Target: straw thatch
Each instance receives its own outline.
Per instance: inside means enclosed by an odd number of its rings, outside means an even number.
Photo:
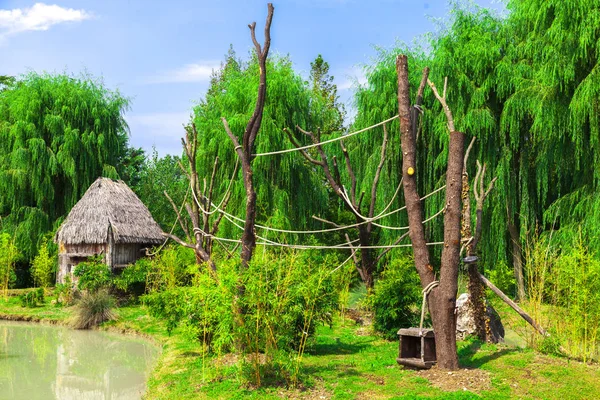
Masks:
[[[108,243],[109,226],[112,230],[115,243],[160,244],[164,239],[160,226],[155,222],[147,208],[136,195],[123,181],[106,178],[98,178],[90,187],[81,199],[73,208],[56,234],[56,241],[65,244],[97,244]]]

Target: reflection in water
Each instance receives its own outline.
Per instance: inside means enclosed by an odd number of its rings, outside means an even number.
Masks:
[[[142,340],[104,332],[90,331],[75,331],[60,327],[0,321],[0,399],[44,399],[77,400],[100,399],[105,400],[140,399],[145,389],[145,384],[148,374],[157,355],[157,348]]]

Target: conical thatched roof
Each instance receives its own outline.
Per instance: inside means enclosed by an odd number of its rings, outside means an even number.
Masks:
[[[98,178],[90,187],[78,203],[74,206],[56,234],[56,241],[68,244],[93,244],[108,243],[109,226],[112,227],[115,243],[127,243],[158,244],[164,240],[160,226],[155,222],[147,208],[130,188],[123,181],[106,178]]]

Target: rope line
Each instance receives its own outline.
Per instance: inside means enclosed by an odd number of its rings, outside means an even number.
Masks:
[[[412,247],[412,244],[385,245],[355,246],[343,246],[349,243],[348,242],[338,245],[333,245],[329,246],[325,245],[294,245],[275,242],[270,240],[256,243],[256,245],[281,247],[304,250],[313,249],[331,249],[335,250],[346,249],[352,250],[367,249],[378,249],[397,248]],[[207,233],[196,227],[194,231],[198,231],[207,237],[211,238],[218,241],[237,243],[242,243],[241,239],[230,239],[218,237]],[[444,244],[444,242],[430,242],[425,245],[431,246]],[[357,240],[352,241],[356,242]]]
[[[348,229],[369,223],[386,217],[406,209],[406,205],[386,213],[382,213],[370,219],[368,219],[358,223],[330,228],[315,230],[291,230],[274,228],[258,224],[255,224],[255,227],[265,230],[282,233],[299,234],[307,234],[324,233]],[[231,222],[230,218],[240,222],[245,222],[245,220],[229,213],[213,204],[211,205],[218,211],[226,216],[229,221]],[[446,186],[445,185],[424,196],[420,200],[422,201],[443,190]],[[422,222],[428,222],[439,215],[443,210],[433,216]],[[408,229],[408,227],[390,227],[390,229],[402,230]],[[385,210],[389,207],[389,203]],[[400,187],[398,186],[397,193]]]
[[[307,149],[330,143],[337,141],[344,140],[350,137],[364,132],[375,128],[393,120],[399,117],[396,114],[395,116],[371,126],[362,129],[354,132],[349,133],[340,137],[331,139],[325,141],[291,149],[286,149],[277,151],[255,154],[253,154],[253,157],[258,157],[262,156],[275,155],[298,151]]]

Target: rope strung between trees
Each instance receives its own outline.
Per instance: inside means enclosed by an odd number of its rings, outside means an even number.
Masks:
[[[353,224],[316,230],[290,230],[274,228],[258,224],[254,224],[257,228],[280,233],[301,234],[310,234],[331,232],[353,228],[362,225],[387,217],[405,209],[406,209],[406,206],[401,207],[387,213],[382,213],[388,209],[391,203],[391,201],[386,208],[378,215],[372,218],[368,218],[362,222]],[[211,204],[215,209],[227,217],[228,220],[233,219],[239,222],[245,222],[245,220],[229,213],[213,204]],[[443,186],[426,195],[421,198],[422,201],[446,188],[445,184]],[[381,226],[386,228],[400,230],[405,230],[409,227],[393,227]],[[444,211],[442,210],[423,222],[428,222]],[[398,193],[399,185],[396,194]]]
[[[342,250],[346,249],[350,250],[369,249],[407,248],[412,246],[412,244],[385,245],[355,246],[346,246],[349,242],[344,242],[343,244],[333,245],[325,246],[327,245],[295,245],[275,242],[270,240],[256,243],[256,245],[271,246],[280,247],[303,250],[316,249],[325,249]],[[218,237],[214,235],[209,234],[198,228],[194,228],[194,232],[198,231],[199,232],[206,237],[211,238],[218,241],[234,243],[242,243],[241,239],[230,239]],[[444,242],[430,242],[425,245],[431,246],[444,244]],[[350,242],[351,243],[358,241],[358,239]],[[264,240],[264,237],[259,239]]]
[[[354,132],[349,133],[340,137],[331,139],[325,141],[291,149],[288,149],[270,152],[265,153],[253,154],[253,157],[256,157],[282,154],[297,151],[304,150],[326,144],[346,139],[350,137],[364,132],[375,128],[393,120],[399,117],[396,114],[395,116],[371,126],[362,129]]]

